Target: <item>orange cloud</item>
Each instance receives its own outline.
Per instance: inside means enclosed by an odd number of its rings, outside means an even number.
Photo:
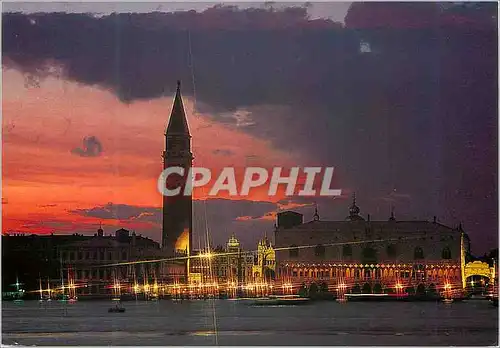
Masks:
[[[108,91],[49,77],[41,81],[39,87],[25,87],[23,74],[15,70],[3,69],[3,184],[3,201],[9,203],[3,205],[3,231],[16,230],[39,233],[40,225],[33,230],[24,222],[49,220],[75,224],[97,223],[96,219],[72,215],[67,211],[95,206],[108,202],[145,206],[161,206],[162,198],[157,189],[157,181],[162,169],[161,155],[164,148],[164,132],[172,106],[173,96],[124,104]],[[244,168],[248,166],[260,166],[268,168],[280,165],[286,168],[297,165],[298,159],[292,154],[276,150],[270,142],[250,136],[235,127],[214,123],[211,115],[195,113],[190,97],[185,95],[184,100],[193,141],[194,165],[210,168],[213,174],[211,185],[225,166],[237,167],[238,178],[242,181]],[[277,201],[284,197],[282,187],[279,196],[269,197],[267,193],[268,187],[253,189],[249,197],[230,197],[222,192],[219,198]],[[73,149],[81,148],[84,140],[93,137],[102,145],[97,156],[83,156]],[[194,191],[195,199],[206,199],[210,185]],[[57,231],[57,224],[51,229]]]

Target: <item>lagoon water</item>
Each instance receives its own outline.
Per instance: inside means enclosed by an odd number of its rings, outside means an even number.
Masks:
[[[110,302],[80,302],[66,305],[56,302],[42,305],[35,301],[27,301],[22,304],[2,302],[2,343],[10,345],[195,345],[427,345],[498,345],[498,309],[486,301],[475,301],[449,304],[439,303],[352,303],[320,302],[294,307],[252,307],[240,301],[208,300],[176,302],[169,301],[151,302],[125,302],[126,313],[108,313]]]

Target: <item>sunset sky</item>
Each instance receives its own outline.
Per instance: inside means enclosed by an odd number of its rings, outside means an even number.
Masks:
[[[440,222],[454,227],[461,221],[472,240],[473,252],[483,253],[497,245],[497,60],[495,6],[444,8],[430,4],[341,4],[323,5],[323,17],[313,3],[309,18],[305,9],[265,11],[210,9],[197,13],[115,15],[51,14],[6,14],[5,11],[30,10],[19,5],[4,8],[3,22],[2,155],[2,233],[94,233],[101,222],[107,234],[121,227],[161,240],[161,196],[155,187],[162,168],[163,134],[170,114],[177,78],[183,81],[183,99],[193,140],[194,165],[211,168],[215,177],[224,166],[247,167],[335,166],[334,186],[345,191],[340,198],[268,197],[267,188],[253,191],[249,197],[229,197],[225,195],[205,201],[207,191],[197,190],[194,205],[195,235],[193,239],[196,248],[207,223],[215,244],[223,244],[232,232],[249,248],[266,233],[271,236],[275,213],[281,209],[296,209],[311,219],[316,202],[323,219],[343,219],[348,213],[351,192],[356,191],[361,214],[385,221],[393,205],[398,220],[438,218]],[[55,11],[54,5],[40,3],[34,11]]]

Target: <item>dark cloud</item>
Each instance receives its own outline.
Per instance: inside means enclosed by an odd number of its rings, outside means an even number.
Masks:
[[[398,207],[398,214],[421,218],[437,215],[446,223],[454,224],[461,220],[473,240],[473,248],[488,249],[497,242],[497,46],[496,3],[468,5],[439,5],[428,3],[354,3],[348,13],[345,26],[326,20],[309,21],[304,7],[275,11],[260,9],[213,8],[202,13],[193,12],[137,14],[115,14],[99,17],[83,14],[3,14],[3,64],[37,75],[47,74],[46,66],[61,65],[64,78],[112,90],[123,102],[174,93],[175,80],[182,78],[185,95],[193,92],[189,40],[191,46],[198,104],[213,114],[216,121],[230,123],[251,134],[270,140],[276,146],[286,151],[304,153],[311,162],[336,167],[336,186],[357,190],[363,210],[383,215],[390,203],[377,198],[389,195],[395,189],[413,197]],[[370,45],[370,53],[360,53],[360,42]],[[247,213],[235,216],[252,216]]]
[[[258,239],[266,233],[271,234],[274,222],[270,221],[256,222],[252,221],[242,222],[236,218],[240,216],[249,215],[253,218],[257,218],[277,209],[276,204],[267,202],[258,202],[242,200],[236,201],[221,199],[212,199],[205,201],[193,201],[193,235],[194,247],[198,248],[198,241],[203,247],[208,226],[211,243],[224,244],[232,233],[236,233],[241,241],[249,248],[254,247]],[[93,218],[102,219],[106,226],[106,220],[120,220],[120,227],[137,231],[157,241],[161,240],[162,209],[157,207],[148,207],[109,203],[86,209],[71,210],[70,213]],[[116,226],[111,226],[107,229],[114,229]]]
[[[406,29],[426,29],[432,27],[458,27],[466,25],[471,28],[476,29],[485,29],[492,28],[496,23],[496,4],[491,2],[461,3],[444,2],[438,3],[427,2],[397,3],[377,2],[367,3],[355,2],[351,6],[345,18],[345,22],[348,27],[357,29],[366,28],[370,29],[377,28]]]
[[[83,147],[81,148],[75,148],[71,150],[71,153],[83,157],[97,157],[101,155],[103,148],[102,150],[102,145],[100,141],[94,136],[88,136],[90,137],[85,137],[83,140]]]
[[[102,219],[125,220],[129,220],[133,219],[135,220],[143,218],[150,219],[149,216],[157,215],[155,221],[161,221],[161,209],[149,207],[141,207],[123,204],[114,204],[109,201],[106,205],[94,207],[89,209],[78,209],[69,211],[70,213]]]
[[[68,234],[77,232],[78,233],[89,234],[96,231],[93,227],[85,223],[78,222],[72,221],[63,221],[56,218],[49,218],[42,221],[40,219],[34,220],[29,220],[25,221],[19,226],[19,230],[6,230],[5,233],[13,234],[16,233],[26,233],[26,231],[30,231],[28,233],[40,234],[57,233]]]

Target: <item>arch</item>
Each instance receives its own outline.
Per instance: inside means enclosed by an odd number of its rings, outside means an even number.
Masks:
[[[315,247],[315,256],[318,257],[323,258],[325,255],[325,247],[323,245],[319,244]]]
[[[422,248],[418,246],[414,248],[414,258],[415,260],[419,260],[424,259],[424,253]]]
[[[382,293],[382,287],[380,283],[376,283],[373,288],[373,293],[379,294]]]
[[[451,251],[449,247],[447,245],[444,249],[443,247],[442,254],[442,259],[447,259],[447,260],[452,258],[451,255]]]
[[[488,263],[479,261],[473,261],[475,262],[470,262],[465,265],[464,274],[465,272],[465,279],[475,275],[485,277],[489,279],[494,279],[495,275],[495,272],[494,267],[490,267]]]
[[[490,282],[490,278],[479,275],[473,275],[465,279],[466,287],[470,293],[478,292],[480,293],[485,291],[488,287]]]

